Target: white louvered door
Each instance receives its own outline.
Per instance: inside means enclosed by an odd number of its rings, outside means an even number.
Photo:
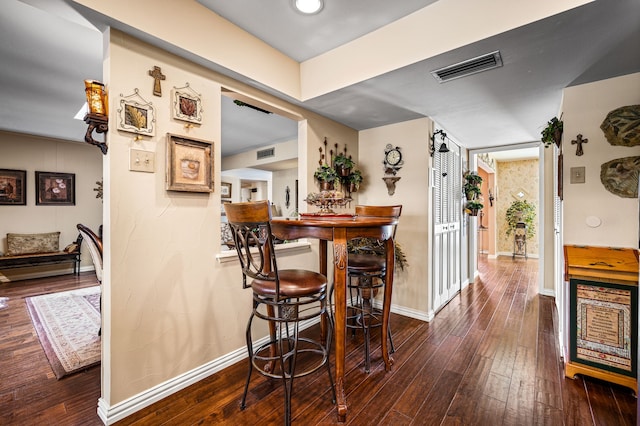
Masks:
[[[433,289],[434,311],[445,305],[461,288],[461,240],[462,194],[461,183],[462,177],[460,157],[460,147],[449,141],[450,152],[446,153],[435,152],[433,162],[433,177],[434,181],[433,196],[434,228],[433,233],[434,239],[432,272],[433,270]]]

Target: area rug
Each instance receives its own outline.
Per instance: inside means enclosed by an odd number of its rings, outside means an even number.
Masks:
[[[101,324],[100,307],[100,286],[95,286],[81,289],[26,298],[27,307],[41,344],[55,375],[59,379],[65,376],[85,369],[100,363],[101,349],[101,340],[99,333]]]

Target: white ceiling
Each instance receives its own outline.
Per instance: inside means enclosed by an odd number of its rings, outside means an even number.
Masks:
[[[559,111],[563,87],[640,71],[640,0],[598,1],[463,47],[304,102],[286,99],[358,130],[429,116],[446,129],[448,136],[468,148],[492,147],[539,140],[540,130]],[[84,101],[83,79],[89,78],[101,80],[101,34],[62,0],[3,0],[0,29],[0,129],[77,141],[81,141],[86,127],[83,122],[71,119]],[[291,57],[302,60],[328,50],[430,4],[433,0],[392,2],[387,0],[328,0],[322,13],[310,17],[292,11],[289,0],[198,0],[204,5],[264,40]],[[223,155],[296,137],[296,123],[273,115],[249,121],[246,116],[256,112],[223,103]],[[499,49],[505,65],[501,68],[440,84],[429,74],[431,70],[490,52]],[[193,56],[147,37],[147,41],[194,60]],[[256,83],[234,73],[235,78],[250,84]],[[451,31],[456,31],[456,22],[451,22]],[[214,69],[215,64],[201,63]]]

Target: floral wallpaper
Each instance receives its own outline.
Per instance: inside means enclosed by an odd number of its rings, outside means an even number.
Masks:
[[[506,211],[514,200],[523,199],[535,204],[539,207],[539,159],[509,161],[496,163],[497,188],[496,213],[497,231],[497,254],[513,253],[513,233],[507,236]],[[538,240],[538,234],[532,239],[527,239],[527,254],[538,256],[539,251]],[[537,212],[535,221],[539,221],[539,212]],[[536,231],[540,226],[536,224]],[[520,199],[518,194],[523,195]]]

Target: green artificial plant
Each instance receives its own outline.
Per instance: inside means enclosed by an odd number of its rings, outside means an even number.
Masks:
[[[507,235],[510,235],[515,230],[517,222],[522,222],[526,224],[527,228],[527,238],[532,238],[535,234],[536,209],[536,205],[526,200],[515,200],[506,211],[507,229]]]

